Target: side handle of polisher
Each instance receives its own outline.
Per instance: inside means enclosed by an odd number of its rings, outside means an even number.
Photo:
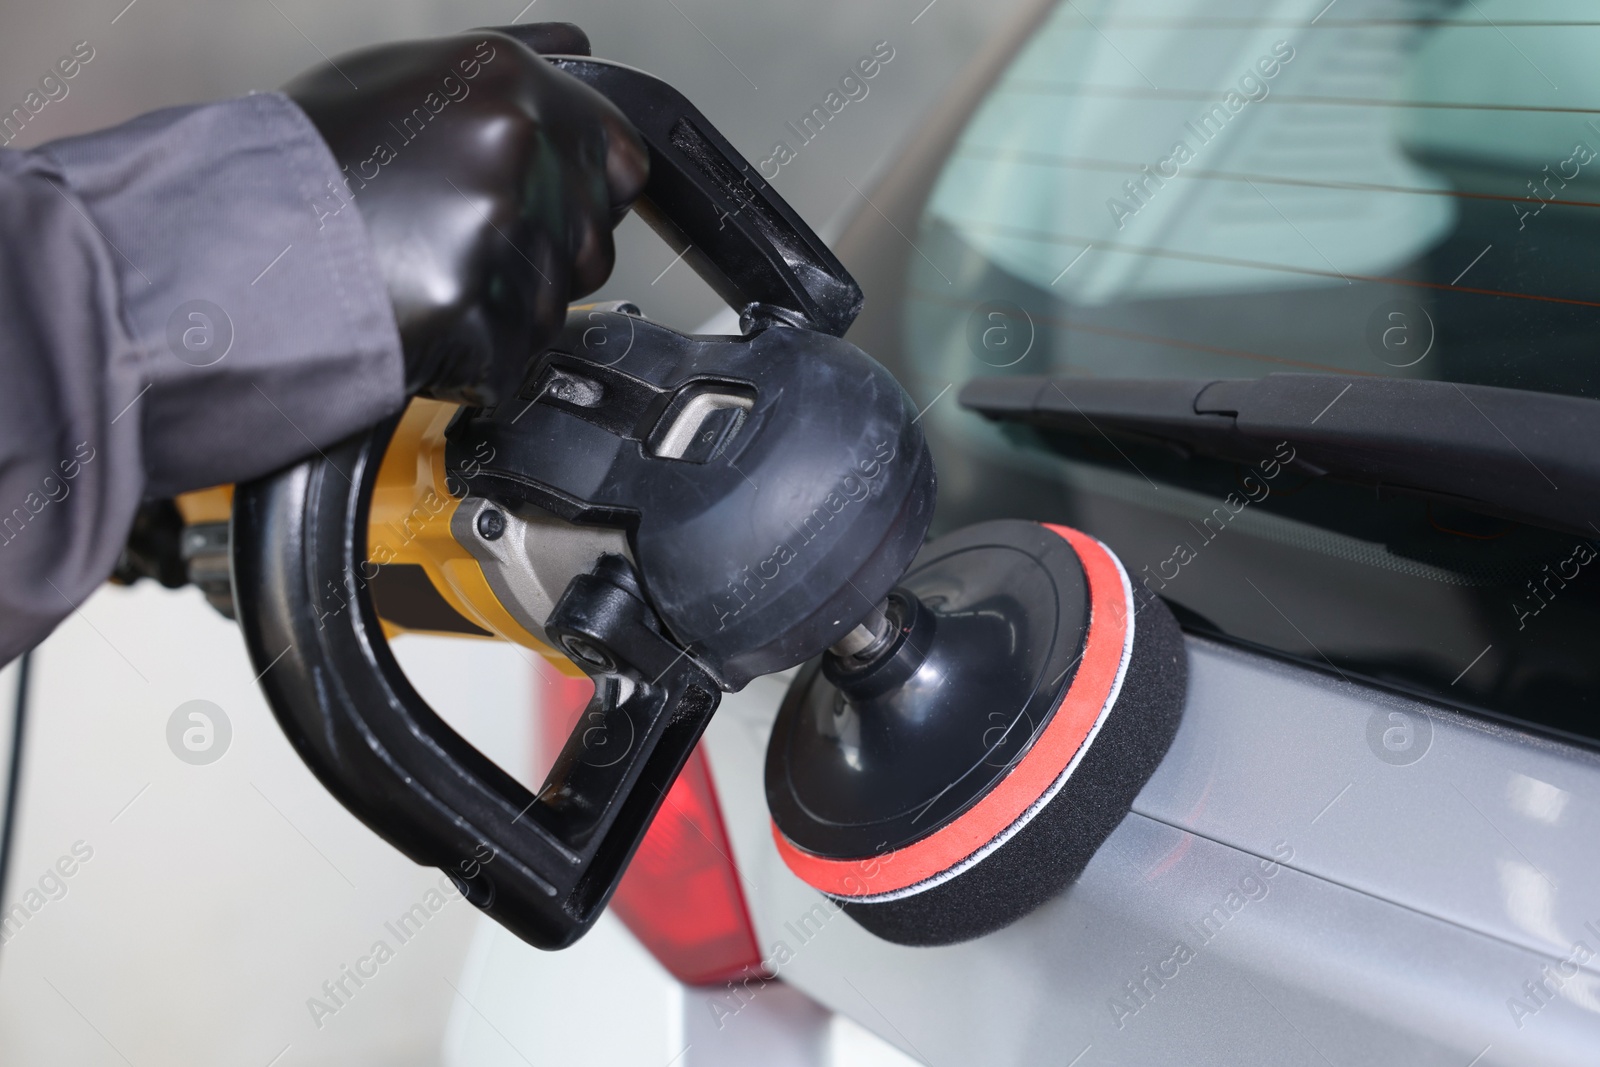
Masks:
[[[296,750],[324,785],[356,816],[413,860],[451,873],[469,900],[523,939],[542,948],[561,948],[578,939],[596,919],[721,697],[715,683],[660,628],[627,563],[615,557],[571,584],[546,626],[597,680],[596,694],[538,794],[523,787],[452,730],[410,685],[388,647],[368,586],[377,571],[367,557],[368,514],[378,469],[398,419],[392,419],[286,471],[237,487],[232,525],[234,599],[250,654],[269,704]],[[639,127],[650,149],[652,171],[639,210],[750,326],[783,323],[842,335],[861,306],[861,291],[825,245],[683,96],[642,71],[579,56],[557,56],[550,61],[607,95]]]
[[[716,684],[658,630],[627,563],[607,556],[595,572],[573,580],[547,625],[566,647],[583,650],[582,665],[595,676],[597,691],[538,794],[528,790],[457,734],[411,686],[386,642],[368,587],[377,570],[367,559],[368,510],[376,474],[394,426],[392,419],[369,434],[343,442],[318,459],[238,488],[232,525],[234,594],[242,630],[270,707],[300,757],[345,807],[410,858],[449,873],[469,900],[532,945],[553,950],[574,942],[598,917],[672,782],[686,762],[720,697]]]
[[[741,313],[744,328],[778,322],[843,337],[863,306],[863,292],[831,250],[767,181],[682,93],[656,76],[628,65],[589,56],[587,38],[578,27],[552,22],[490,28],[522,41],[555,67],[601,93],[630,121],[648,149],[651,174],[633,209],[733,309]],[[567,48],[577,54],[553,54]]]
[[[864,299],[859,287],[831,251],[770,185],[681,93],[652,75],[624,65],[581,56],[546,56],[550,63],[601,92],[622,111],[643,137],[650,154],[650,182],[634,209],[734,309],[741,312],[745,329],[774,320],[842,337],[860,311]]]

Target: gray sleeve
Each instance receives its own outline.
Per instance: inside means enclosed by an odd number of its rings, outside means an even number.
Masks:
[[[400,343],[363,223],[343,193],[340,170],[308,119],[282,94],[261,94],[215,104],[155,112],[116,128],[19,152],[0,150],[0,664],[10,660],[46,635],[110,575],[140,500],[257,476],[328,445],[398,409],[404,398]]]

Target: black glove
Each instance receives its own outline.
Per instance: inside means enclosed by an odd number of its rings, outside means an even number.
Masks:
[[[649,159],[634,129],[603,96],[545,63],[529,46],[500,31],[486,29],[446,38],[388,44],[351,53],[294,79],[283,91],[305,111],[344,169],[351,200],[366,223],[393,306],[404,350],[407,392],[486,405],[512,396],[531,357],[560,330],[570,301],[597,289],[611,272],[614,256],[612,232],[644,185]],[[548,52],[587,52],[587,42],[574,26],[517,26],[517,36]],[[319,210],[349,210],[341,200]]]

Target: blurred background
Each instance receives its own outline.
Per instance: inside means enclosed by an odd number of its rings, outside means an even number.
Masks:
[[[883,0],[873,3],[821,0],[781,5],[734,4],[725,0],[657,0],[489,2],[253,0],[249,3],[203,4],[188,0],[71,0],[46,6],[7,2],[0,10],[0,93],[7,106],[19,102],[55,60],[86,40],[96,52],[63,101],[51,103],[31,122],[13,148],[112,125],[148,110],[272,89],[324,58],[373,43],[517,22],[571,21],[588,31],[595,54],[646,69],[678,86],[750,160],[760,162],[779,139],[795,140],[783,127],[807,113],[877,41],[889,41],[896,58],[869,85],[871,91],[783,169],[774,184],[814,227],[836,227],[860,202],[850,183],[863,188],[988,33],[1019,5],[1015,0]],[[636,218],[624,223],[618,269],[604,293],[623,293],[641,303],[647,313],[670,324],[695,327],[721,306],[690,271],[673,269],[651,285],[673,256]]]
[[[543,956],[500,933],[459,900],[448,902],[333,1014],[314,1015],[308,1003],[387,933],[384,925],[426,898],[439,873],[414,867],[349,816],[296,759],[260,698],[238,632],[190,588],[175,593],[144,586],[103,589],[37,650],[6,910],[30,891],[44,903],[0,945],[0,1059],[8,1065],[191,1064],[291,1067],[318,1064],[675,1064],[785,1060],[785,1049],[841,1064],[904,1064],[898,1051],[780,989],[711,1040],[697,1037],[711,1018],[701,994],[678,986],[609,919],[571,952]],[[519,21],[572,20],[587,29],[597,54],[648,69],[677,86],[751,159],[759,162],[876,42],[888,41],[895,56],[857,101],[783,169],[773,184],[825,237],[834,235],[889,159],[984,39],[1019,5],[1016,0],[900,0],[751,5],[712,0],[478,2],[255,0],[246,4],[204,4],[188,0],[76,0],[34,5],[0,4],[0,103],[18,104],[58,59],[86,41],[95,52],[64,98],[47,104],[13,148],[112,125],[149,110],[271,89],[326,57],[370,43]],[[517,777],[537,777],[536,722],[544,683],[512,646],[407,636],[395,649],[433,706]],[[635,299],[652,318],[692,330],[720,309],[716,298],[636,219],[620,230],[617,270],[601,295]],[[199,699],[216,705],[232,732],[222,757],[205,766],[182,762],[168,745],[168,724],[178,706]],[[0,758],[7,759],[16,666],[0,671]]]

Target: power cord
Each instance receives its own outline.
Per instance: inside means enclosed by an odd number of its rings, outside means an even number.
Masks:
[[[0,901],[5,901],[8,869],[17,819],[17,812],[20,789],[24,736],[28,697],[32,653],[28,652],[19,659],[11,745],[6,787],[3,825],[0,825]]]

